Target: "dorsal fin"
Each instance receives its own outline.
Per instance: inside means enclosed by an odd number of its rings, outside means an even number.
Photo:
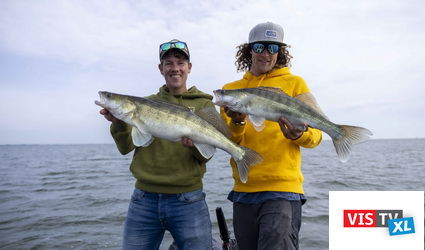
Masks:
[[[158,104],[171,106],[175,108],[179,109],[183,111],[190,112],[191,110],[187,107],[183,105],[175,103],[162,100],[156,99],[148,98],[148,100]]]
[[[217,111],[214,107],[206,107],[202,109],[195,112],[198,116],[210,123],[212,125],[227,137],[229,138],[231,137],[231,133],[230,129]]]
[[[293,97],[301,101],[312,108],[323,116],[327,119],[328,119],[320,107],[315,98],[310,92],[306,92]]]
[[[279,88],[277,87],[269,87],[261,86],[256,88],[262,90],[276,93],[280,94],[283,94],[287,95],[286,93]]]
[[[301,101],[312,108],[323,116],[328,119],[326,115],[325,115],[323,111],[320,107],[315,98],[310,92],[306,92],[293,97]],[[259,86],[261,87],[257,87],[257,89],[263,90],[285,95],[286,96],[290,96],[280,89],[281,88],[275,87],[269,87]]]

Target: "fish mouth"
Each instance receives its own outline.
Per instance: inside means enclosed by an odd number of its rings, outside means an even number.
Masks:
[[[221,89],[216,89],[218,90],[213,90],[213,92],[216,98],[220,100],[222,99],[222,94],[220,94],[224,91]]]
[[[220,89],[216,90],[213,91],[213,92],[216,100],[214,101],[213,102],[214,105],[223,106],[224,106],[224,103],[219,92],[220,92]]]
[[[102,91],[100,91],[98,92],[99,96],[99,100],[95,100],[94,102],[95,104],[104,108],[105,108],[106,100]]]
[[[96,100],[94,102],[95,104],[104,108],[105,108],[105,104],[103,102]]]

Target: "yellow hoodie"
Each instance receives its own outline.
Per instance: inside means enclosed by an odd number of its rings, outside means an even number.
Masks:
[[[233,158],[231,161],[234,181],[234,186],[233,190],[237,192],[256,192],[269,191],[290,192],[304,194],[302,184],[304,180],[301,170],[301,156],[300,147],[313,148],[320,144],[322,137],[322,131],[309,128],[298,140],[292,140],[286,139],[281,131],[278,123],[265,120],[266,126],[260,133],[256,131],[252,124],[248,123],[244,126],[234,125],[221,107],[221,114],[232,130],[232,139],[234,142],[247,147],[259,153],[263,156],[263,160],[262,164],[251,167],[247,183],[241,183]],[[303,79],[290,73],[289,68],[285,67],[273,71],[268,74],[262,75],[258,77],[252,75],[250,71],[246,72],[242,79],[224,85],[222,89],[254,88],[259,86],[274,87],[279,88],[292,97],[303,93],[310,92],[309,88]]]

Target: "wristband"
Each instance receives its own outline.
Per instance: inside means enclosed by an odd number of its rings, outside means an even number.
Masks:
[[[232,119],[231,122],[236,125],[239,126],[243,126],[247,123],[244,121],[237,122]]]

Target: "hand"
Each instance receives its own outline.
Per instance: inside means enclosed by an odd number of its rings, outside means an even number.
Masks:
[[[246,115],[241,113],[232,111],[232,110],[227,107],[224,107],[224,110],[227,116],[231,118],[232,118],[233,123],[234,122],[241,122],[245,120],[246,116]]]
[[[188,138],[184,137],[183,136],[182,141],[183,145],[186,147],[193,147],[194,145],[192,140]]]
[[[102,109],[101,111],[100,109],[100,114],[104,116],[107,120],[112,122],[115,123],[122,123],[122,121],[116,118],[106,109]]]
[[[308,130],[308,127],[306,123],[304,123],[305,130],[303,131],[300,130],[293,126],[285,117],[281,117],[278,121],[279,124],[282,132],[285,138],[292,140],[295,140],[300,138],[304,132]]]

